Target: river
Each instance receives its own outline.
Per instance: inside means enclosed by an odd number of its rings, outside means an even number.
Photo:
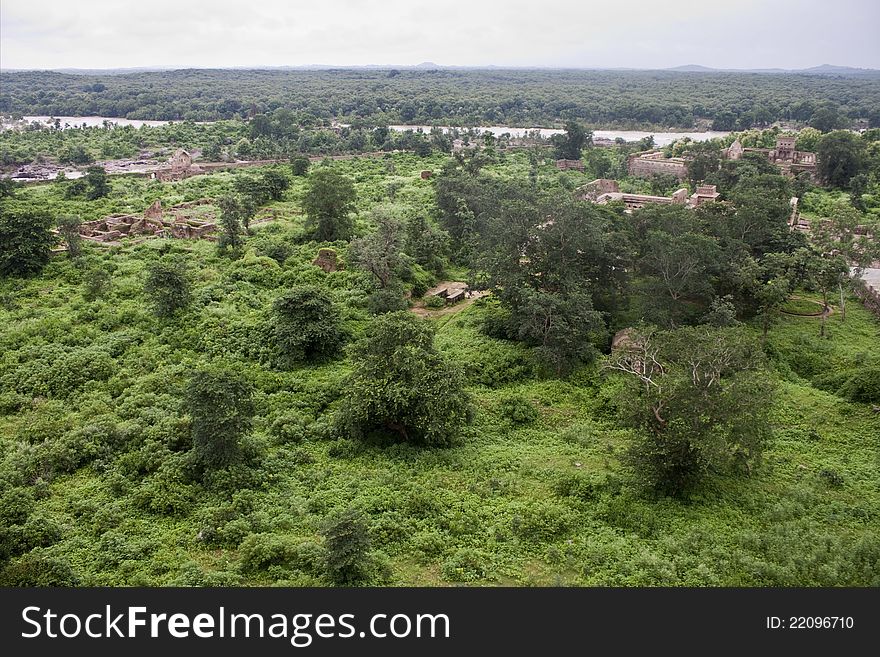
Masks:
[[[688,132],[635,131],[627,130],[597,130],[592,130],[593,138],[615,140],[619,138],[629,142],[638,141],[649,136],[653,136],[655,146],[660,147],[665,146],[679,139],[689,138],[694,141],[703,141],[727,136],[730,132],[714,131]],[[515,138],[522,137],[528,132],[538,132],[541,137],[548,138],[554,135],[564,133],[563,129],[543,128],[532,128],[497,126],[478,127],[477,129],[482,132],[489,132],[497,137],[506,133]],[[432,126],[392,125],[388,127],[394,131],[416,130],[420,129],[427,133],[431,130]],[[452,128],[444,126],[440,128],[447,133]]]
[[[677,132],[614,130],[593,130],[594,138],[613,140],[620,138],[626,141],[638,141],[653,134],[656,147],[661,147],[669,144],[678,139],[689,138],[694,141],[702,141],[727,136],[728,132],[713,131],[691,132]],[[78,117],[68,116],[24,116],[23,120],[29,123],[36,122],[50,127],[58,118],[61,127],[80,127],[84,124],[89,127],[101,127],[106,122],[120,126],[131,126],[138,128],[145,126],[161,126],[172,122],[156,120],[135,120],[95,116]],[[477,127],[480,132],[489,132],[497,136],[508,133],[513,137],[522,137],[528,132],[536,131],[544,138],[563,133],[562,129],[495,126]],[[392,125],[388,127],[394,131],[419,130],[430,132],[432,126],[418,125]],[[452,128],[444,126],[440,128],[446,132]],[[11,127],[7,122],[2,127]]]

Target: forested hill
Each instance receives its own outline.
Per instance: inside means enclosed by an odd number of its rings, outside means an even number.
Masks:
[[[700,124],[722,130],[741,129],[768,124],[778,120],[809,122],[824,130],[849,126],[857,119],[868,119],[873,127],[880,125],[880,74],[849,77],[718,72],[461,69],[402,70],[342,69],[334,70],[186,70],[87,75],[42,71],[0,72],[0,114],[98,116],[161,120],[210,120],[241,117],[282,107],[326,119],[363,120],[369,123],[444,123],[462,125],[500,124],[524,126],[548,125],[572,118],[598,126],[647,126],[687,128]]]

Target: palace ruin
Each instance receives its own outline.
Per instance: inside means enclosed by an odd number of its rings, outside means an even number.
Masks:
[[[628,211],[639,209],[650,203],[682,205],[691,208],[695,208],[707,202],[716,201],[720,195],[714,185],[704,185],[698,186],[695,192],[689,195],[686,188],[677,189],[670,197],[620,192],[618,181],[607,179],[597,179],[582,186],[576,190],[577,198],[599,204],[606,204],[612,202],[623,202]]]

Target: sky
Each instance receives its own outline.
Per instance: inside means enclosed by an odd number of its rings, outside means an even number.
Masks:
[[[221,68],[226,67],[328,65],[416,65],[427,61],[443,66],[515,66],[607,68],[663,68],[692,64],[721,68],[803,68],[828,64],[880,69],[880,0],[556,0],[549,2],[514,0],[311,0],[0,0],[0,68],[9,69],[169,67]]]

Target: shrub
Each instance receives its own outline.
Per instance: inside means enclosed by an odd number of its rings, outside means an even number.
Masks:
[[[147,276],[144,288],[154,307],[155,313],[161,317],[168,317],[189,305],[191,298],[191,285],[186,264],[182,261],[162,260],[149,264],[147,272]]]
[[[324,551],[318,543],[293,537],[269,533],[261,533],[248,535],[241,544],[239,550],[241,560],[240,565],[243,572],[253,572],[264,571],[273,566],[319,574],[323,565]]]
[[[522,539],[540,541],[546,541],[551,540],[566,531],[573,521],[572,515],[567,508],[555,502],[543,501],[538,501],[525,504],[518,504],[513,507],[514,514],[511,521],[511,529],[515,535]]]
[[[510,395],[503,398],[500,405],[500,411],[502,416],[515,424],[529,424],[534,422],[539,418],[539,413],[532,403],[526,398],[519,395]]]
[[[340,313],[325,290],[317,286],[305,285],[298,285],[276,300],[273,307],[274,321],[274,339],[280,363],[286,367],[305,361],[318,361],[335,356],[345,339],[345,333],[342,326]]]
[[[355,437],[364,438],[375,432],[407,443],[437,446],[448,445],[472,419],[470,399],[464,389],[464,379],[455,367],[450,366],[434,346],[434,335],[429,325],[408,312],[399,312],[381,316],[374,320],[370,333],[351,350],[356,369],[347,382],[347,392],[339,418],[340,426]]]
[[[36,549],[8,563],[0,573],[0,586],[25,587],[67,587],[78,586],[80,582],[79,578],[67,562],[48,555],[43,549]]]
[[[378,315],[405,310],[409,307],[408,300],[404,298],[402,290],[398,287],[392,287],[388,288],[375,290],[368,298],[368,309],[371,314]]]
[[[208,469],[216,469],[238,462],[244,458],[241,441],[251,428],[254,409],[252,398],[252,387],[237,374],[220,369],[205,369],[193,373],[185,391],[185,404],[190,415],[194,454],[198,463]]]
[[[442,576],[447,580],[457,582],[474,582],[486,579],[493,568],[492,557],[488,552],[475,548],[458,548],[448,557],[444,561],[441,567]]]
[[[339,585],[354,584],[366,578],[369,562],[370,539],[367,527],[360,513],[352,508],[327,519],[322,530],[325,540],[326,555],[325,560],[327,574],[331,581]]]

